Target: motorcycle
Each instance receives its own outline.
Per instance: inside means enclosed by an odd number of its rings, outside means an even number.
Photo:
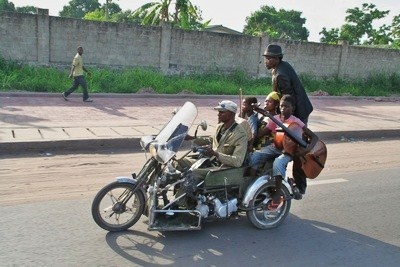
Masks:
[[[105,186],[98,192],[93,201],[91,210],[94,221],[102,228],[108,231],[123,231],[135,225],[143,214],[148,217],[148,230],[165,231],[188,230],[199,230],[204,223],[217,219],[228,219],[241,213],[246,213],[248,219],[254,227],[261,229],[272,229],[282,224],[289,212],[291,205],[291,201],[295,193],[293,185],[290,180],[284,179],[281,191],[284,201],[278,209],[270,211],[267,207],[275,190],[275,181],[268,172],[258,177],[250,177],[245,175],[246,166],[237,168],[220,165],[215,159],[206,157],[202,152],[202,147],[193,144],[181,158],[188,157],[196,162],[187,169],[181,170],[177,169],[178,153],[197,115],[197,108],[192,102],[186,102],[160,131],[157,136],[146,136],[141,138],[140,143],[143,150],[151,155],[142,168],[137,174],[133,173],[131,177],[117,177],[115,181]],[[197,181],[193,176],[193,171],[205,166],[213,166],[202,181]],[[196,127],[195,138],[199,127],[206,131],[207,123],[203,121]]]

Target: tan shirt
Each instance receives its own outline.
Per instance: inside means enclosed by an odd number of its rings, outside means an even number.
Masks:
[[[233,130],[227,129],[218,142],[217,136],[223,124],[222,123],[217,126],[217,130],[215,135],[213,138],[213,149],[218,151],[219,155],[218,158],[221,163],[227,166],[237,167],[241,167],[243,163],[246,156],[247,150],[247,145],[248,141],[245,129],[239,124],[236,125]]]
[[[74,58],[72,64],[74,66],[73,75],[74,77],[83,75],[84,74],[83,67],[83,61],[82,56],[77,53]]]

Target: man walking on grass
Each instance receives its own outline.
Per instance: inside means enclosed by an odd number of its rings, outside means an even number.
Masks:
[[[83,48],[82,47],[78,47],[77,49],[77,53],[74,58],[72,63],[71,70],[69,76],[69,78],[73,77],[73,83],[72,87],[67,90],[68,91],[62,93],[62,97],[63,97],[65,101],[69,101],[67,97],[79,87],[79,85],[82,87],[83,91],[83,101],[86,102],[93,102],[93,101],[89,96],[88,94],[87,83],[83,74],[84,74],[85,71],[91,77],[91,73],[87,70],[83,64],[83,60],[82,56],[83,52]]]

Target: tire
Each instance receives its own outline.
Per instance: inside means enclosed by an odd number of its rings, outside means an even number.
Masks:
[[[261,187],[260,187],[255,194],[254,198],[250,201],[249,206],[251,208],[259,206],[258,208],[247,211],[247,217],[256,228],[263,229],[272,229],[277,227],[282,224],[284,220],[287,216],[289,212],[291,205],[291,199],[288,191],[282,184],[281,193],[284,197],[284,201],[282,206],[276,211],[271,212],[267,208],[268,203],[271,201],[271,193],[275,188],[275,181],[270,181]]]
[[[92,216],[95,222],[102,228],[108,231],[114,232],[115,231],[121,231],[126,230],[134,225],[139,219],[143,213],[145,206],[145,199],[142,191],[138,190],[132,195],[125,205],[120,202],[127,196],[127,192],[132,192],[134,185],[130,183],[122,183],[118,181],[111,183],[100,190],[95,197],[92,204]]]

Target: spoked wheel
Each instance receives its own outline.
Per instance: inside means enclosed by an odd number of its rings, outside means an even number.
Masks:
[[[100,190],[95,197],[92,204],[92,216],[96,223],[102,228],[109,231],[120,231],[128,229],[138,221],[144,210],[145,206],[145,200],[142,191],[136,189],[136,192],[132,192],[133,184],[127,183],[113,182]]]
[[[247,216],[254,226],[260,229],[270,229],[275,228],[282,224],[289,212],[291,204],[291,199],[289,199],[289,193],[283,185],[281,189],[281,194],[284,198],[282,205],[276,210],[272,211],[268,210],[268,204],[272,201],[271,196],[275,189],[275,182],[271,181],[259,188],[254,197],[250,202],[250,208],[255,208],[247,212]]]

